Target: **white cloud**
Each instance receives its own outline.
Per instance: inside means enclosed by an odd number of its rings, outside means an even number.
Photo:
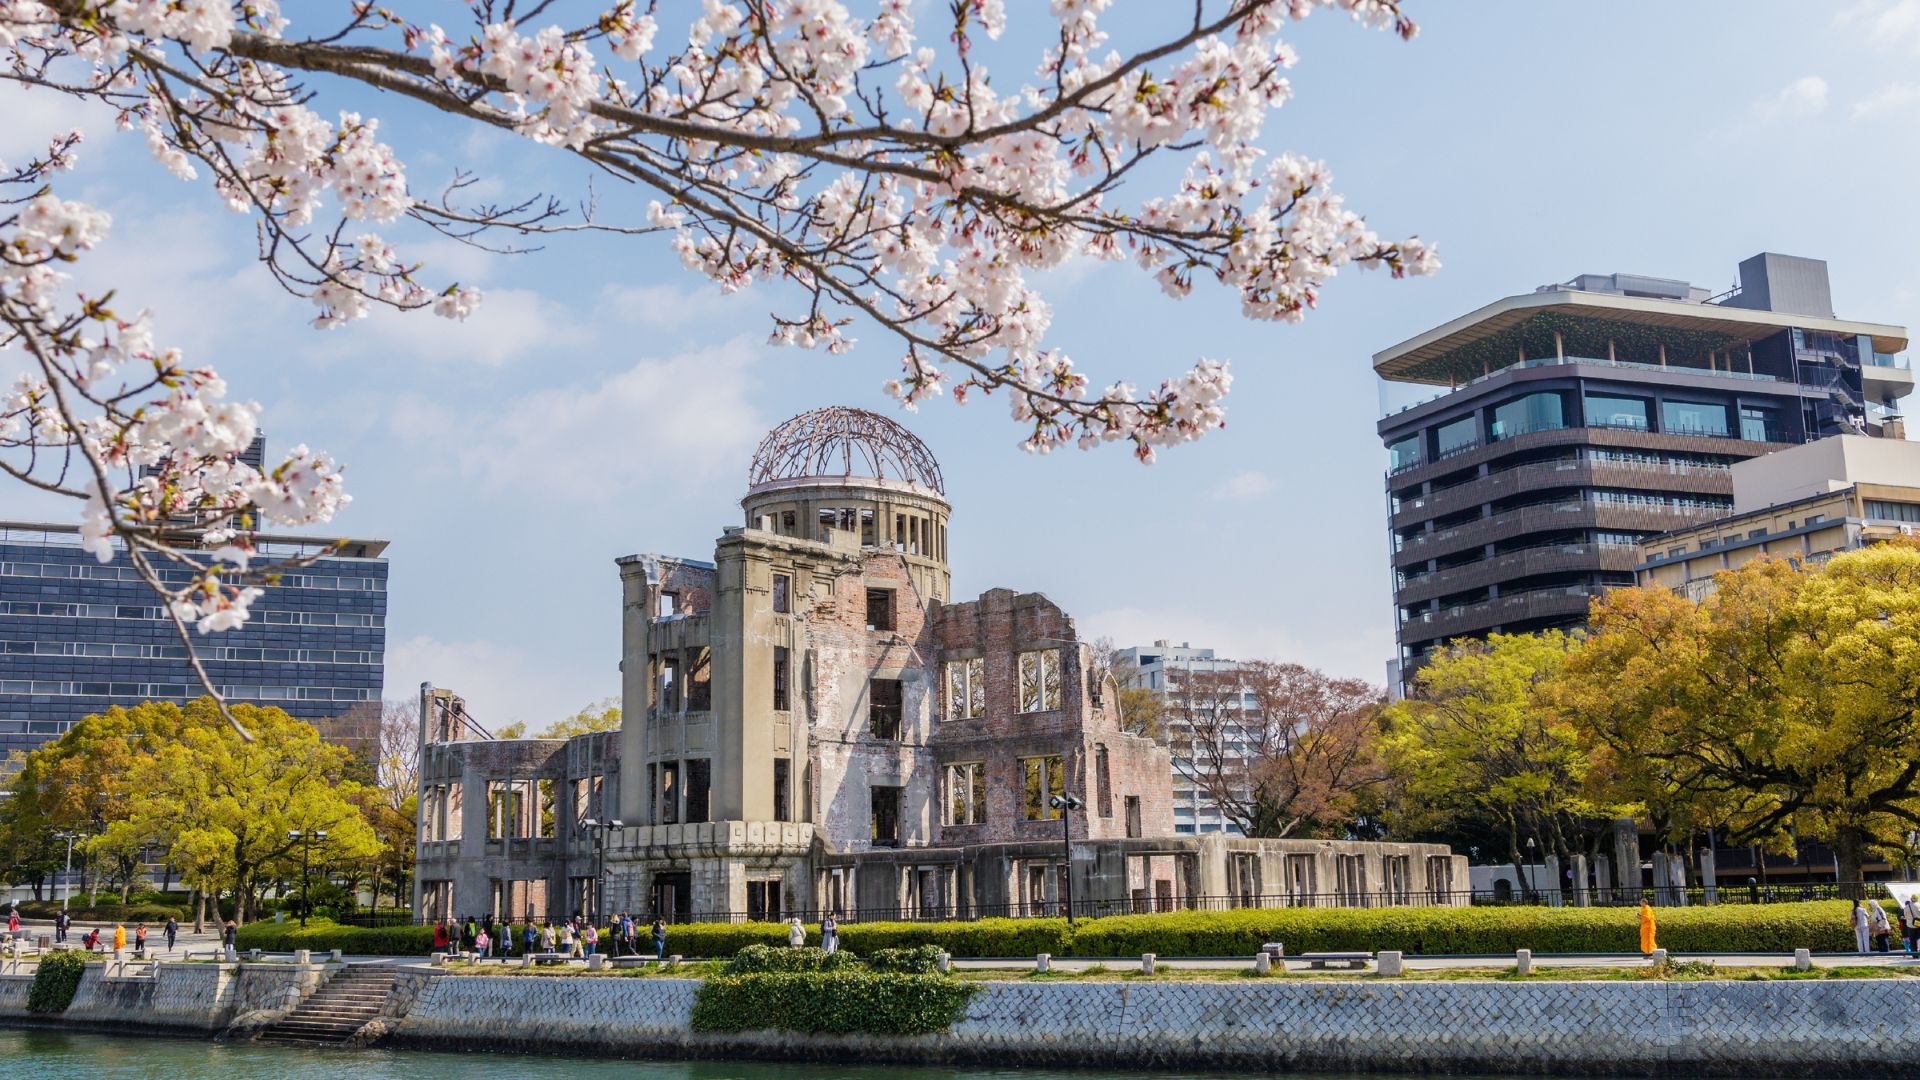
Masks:
[[[454,441],[462,470],[489,488],[589,502],[645,487],[680,489],[722,474],[736,477],[765,427],[747,398],[751,366],[759,360],[759,347],[745,337],[663,359],[644,359],[598,382],[537,391],[493,414],[449,416],[444,410],[406,408],[406,421],[424,434],[452,428],[465,434]]]
[[[1753,117],[1761,122],[1810,117],[1822,112],[1827,108],[1831,90],[1825,79],[1815,74],[1796,78],[1772,96],[1755,102],[1752,108]]]
[[[1920,48],[1920,0],[1864,0],[1841,9],[1836,16],[1836,23],[1844,28],[1856,30],[1867,43],[1883,48],[1904,47]]]
[[[568,307],[529,289],[486,289],[479,309],[465,321],[455,323],[424,310],[402,312],[383,305],[373,305],[367,318],[322,335],[325,340],[310,346],[309,352],[317,359],[332,357],[361,362],[373,357],[385,362],[422,362],[499,367],[522,360],[539,360],[586,345],[592,338],[580,317]]]
[[[572,707],[553,698],[553,688],[560,680],[544,669],[537,671],[523,651],[486,641],[444,641],[424,635],[387,643],[384,697],[410,699],[416,696],[422,681],[450,689],[464,698],[472,719],[491,732],[515,722],[526,722],[530,735],[565,715]]]
[[[1210,494],[1213,501],[1236,502],[1251,502],[1272,491],[1276,485],[1273,479],[1263,472],[1256,470],[1246,470],[1238,473],[1221,482],[1212,489]]]
[[[1851,108],[1852,118],[1856,121],[1884,113],[1903,112],[1920,103],[1920,85],[1902,82],[1894,82],[1886,85],[1854,103]]]
[[[0,115],[7,119],[0,126],[0,160],[14,166],[22,165],[31,157],[45,151],[51,138],[76,128],[82,129],[89,140],[97,142],[111,137],[116,131],[113,111],[106,107],[45,89],[30,89],[18,83],[0,83]],[[81,153],[87,153],[87,143],[83,142]]]
[[[720,313],[730,298],[713,288],[693,289],[664,284],[660,285],[608,285],[601,290],[596,305],[597,310],[620,322],[655,329],[675,329],[695,321],[711,319]],[[737,306],[732,314],[738,315],[742,312]]]

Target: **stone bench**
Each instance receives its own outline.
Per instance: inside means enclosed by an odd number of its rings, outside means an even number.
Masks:
[[[569,958],[568,953],[556,951],[554,952],[539,952],[523,954],[524,958],[530,960],[536,964],[565,964]]]
[[[1370,954],[1362,952],[1328,952],[1326,953],[1307,953],[1299,955],[1296,959],[1307,962],[1311,969],[1324,970],[1336,964],[1350,970],[1364,969],[1372,958]]]

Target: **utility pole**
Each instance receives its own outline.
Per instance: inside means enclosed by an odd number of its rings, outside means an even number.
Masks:
[[[325,830],[290,830],[287,834],[289,839],[302,844],[302,897],[300,920],[300,925],[304,930],[311,909],[310,888],[310,859],[311,843],[316,839],[324,842],[328,835]]]
[[[65,840],[66,846],[65,871],[63,883],[61,909],[63,913],[67,912],[72,889],[72,857],[73,845],[76,840],[81,838],[81,834],[70,832],[57,832],[56,838]]]
[[[1071,928],[1074,918],[1072,894],[1071,851],[1071,828],[1070,823],[1072,811],[1083,807],[1083,801],[1077,797],[1063,793],[1052,796],[1049,800],[1049,805],[1060,811],[1063,825],[1063,853],[1065,860],[1063,879],[1063,888],[1067,919]]]

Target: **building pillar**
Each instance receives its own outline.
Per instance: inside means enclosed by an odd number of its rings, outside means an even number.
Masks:
[[[1594,857],[1595,901],[1603,904],[1612,901],[1616,895],[1616,884],[1612,875],[1612,860],[1602,852]]]
[[[1571,901],[1573,907],[1589,907],[1588,867],[1586,856],[1576,852],[1570,859],[1572,873],[1571,890]]]
[[[1561,873],[1561,863],[1558,855],[1549,853],[1544,858],[1543,868],[1544,888],[1544,898],[1549,907],[1563,907],[1563,888],[1564,880]]]
[[[1709,905],[1717,905],[1717,880],[1714,853],[1711,848],[1700,848],[1697,855],[1700,869],[1701,882],[1704,892],[1704,902]]]
[[[1671,901],[1671,880],[1669,859],[1664,851],[1655,851],[1650,856],[1651,872],[1655,906],[1667,906]]]
[[[1561,331],[1555,330],[1554,336],[1556,355],[1556,359],[1565,360],[1565,355],[1563,337]]]
[[[1618,898],[1637,897],[1641,889],[1639,835],[1636,821],[1631,818],[1621,818],[1614,821],[1614,881],[1620,892]]]

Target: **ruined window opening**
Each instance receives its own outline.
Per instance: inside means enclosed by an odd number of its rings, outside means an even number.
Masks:
[[[439,838],[437,830],[438,798],[439,789],[435,787],[427,787],[420,796],[420,812],[422,823],[422,830],[418,838],[422,842],[436,842]]]
[[[817,514],[820,530],[820,541],[830,541],[832,532],[835,527],[837,516],[836,510],[830,508],[821,508]]]
[[[803,765],[802,772],[801,800],[802,802],[799,820],[811,821],[813,786],[811,763]]]
[[[789,650],[783,646],[773,646],[772,694],[772,708],[776,711],[789,711],[789,689],[788,685],[789,667]]]
[[[859,515],[862,547],[877,547],[877,533],[875,513],[872,509],[861,509]]]
[[[797,535],[797,521],[795,512],[790,510],[782,512],[781,518],[782,526],[782,532],[786,535]]]
[[[1314,897],[1316,883],[1315,857],[1310,854],[1288,854],[1285,858],[1285,887],[1290,900],[1295,904],[1310,904]]]
[[[1019,657],[1019,711],[1023,713],[1054,710],[1060,707],[1059,653],[1057,649],[1022,652]]]
[[[686,771],[686,808],[685,821],[690,824],[710,821],[711,772],[709,759],[689,759],[685,761]]]
[[[556,781],[549,779],[541,779],[537,781],[538,829],[536,835],[543,838],[551,838],[557,836],[556,803]]]
[[[1367,882],[1364,855],[1336,855],[1335,860],[1336,890],[1341,906],[1364,906],[1367,902],[1366,892]]]
[[[921,535],[920,530],[921,518],[916,517],[908,519],[909,543],[908,547],[909,553],[916,555],[921,554]]]
[[[869,731],[873,738],[889,741],[898,741],[902,735],[903,693],[901,681],[896,679],[871,679],[869,686]]]
[[[588,780],[589,794],[589,808],[593,817],[598,818],[606,816],[603,812],[605,808],[605,801],[603,797],[603,786],[604,776],[593,776]]]
[[[1426,863],[1428,896],[1431,901],[1437,903],[1450,902],[1453,889],[1453,864],[1451,855],[1444,856],[1427,856]]]
[[[1123,802],[1123,806],[1125,817],[1125,835],[1129,838],[1138,838],[1143,835],[1142,830],[1141,798],[1137,796],[1125,796]]]
[[[773,763],[773,820],[783,822],[791,820],[789,808],[790,796],[790,762],[784,758],[776,758]]]
[[[661,765],[658,820],[663,824],[674,824],[680,821],[678,804],[679,790],[678,764],[669,762]]]
[[[502,780],[487,781],[487,839],[507,839],[513,836],[517,808],[515,787],[511,782]]]
[[[866,610],[867,630],[872,631],[891,631],[895,629],[894,606],[894,590],[870,587],[866,592]]]
[[[984,717],[986,692],[984,674],[984,661],[980,658],[951,660],[946,664],[947,680],[947,718],[955,720]]]
[[[657,614],[661,617],[673,616],[679,612],[680,599],[677,593],[662,591],[658,596],[657,602],[658,606]]]
[[[1232,856],[1230,868],[1234,877],[1229,886],[1241,907],[1255,907],[1261,896],[1261,888],[1258,855],[1251,853],[1237,853]]]
[[[871,790],[872,824],[872,844],[877,847],[898,847],[900,842],[900,814],[903,789],[897,786],[874,786]]]
[[[978,762],[950,764],[947,768],[947,824],[957,826],[985,824],[986,818],[985,764]]]
[[[1411,860],[1407,855],[1383,855],[1383,886],[1386,902],[1390,904],[1407,904],[1410,892]]]
[[[1103,744],[1097,744],[1095,750],[1096,791],[1099,816],[1103,818],[1112,818],[1113,809],[1108,748]]]
[[[843,531],[851,532],[855,529],[858,518],[857,508],[839,508],[838,513],[839,528]]]
[[[947,558],[947,527],[943,522],[938,528],[938,541],[939,549],[937,558],[945,562]]]
[[[788,614],[791,610],[792,579],[790,575],[775,573],[772,578],[772,611],[777,614]]]
[[[659,665],[660,674],[658,698],[660,713],[679,712],[680,660],[677,653],[661,657]]]
[[[590,816],[585,797],[585,781],[575,781],[575,830],[581,832],[585,831],[583,823]],[[649,763],[647,767],[647,790],[650,794],[658,791],[658,765]],[[657,814],[653,820],[658,821]]]
[[[1024,785],[1023,817],[1030,821],[1059,819],[1061,811],[1050,804],[1051,797],[1064,793],[1065,781],[1063,758],[1056,755],[1020,759]]]
[[[748,880],[747,885],[747,918],[751,921],[779,921],[783,914],[780,898],[781,881],[777,879],[765,880]]]
[[[905,543],[907,528],[905,514],[896,514],[892,539],[893,546],[896,551],[906,551]]]
[[[442,839],[450,841],[459,841],[463,834],[463,784],[455,783],[443,789],[445,794],[441,802],[444,815],[443,822]]]
[[[695,649],[687,677],[687,686],[688,708],[692,711],[708,711],[711,707],[711,684],[710,655],[706,649]]]

